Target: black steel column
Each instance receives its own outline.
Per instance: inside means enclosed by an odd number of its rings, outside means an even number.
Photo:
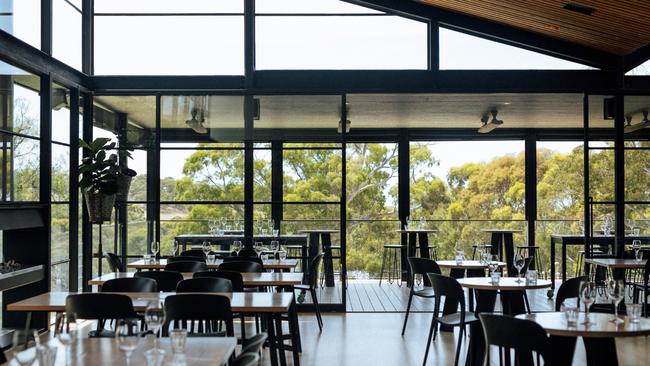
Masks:
[[[244,99],[244,197],[244,247],[253,248],[253,222],[254,168],[254,153],[253,149],[254,143],[253,127],[254,115],[254,95],[246,95]],[[254,78],[255,57],[254,53],[255,21],[255,0],[244,0],[244,51],[245,73],[244,84],[247,89],[253,88],[254,83]]]
[[[127,209],[127,205],[128,197],[125,197],[126,201],[116,201],[116,232],[115,239],[117,248],[117,243],[119,243],[119,253],[116,249],[115,255],[120,254],[123,263],[126,263],[127,247],[127,234],[128,230]],[[119,150],[119,167],[128,168],[128,157],[122,152],[128,148],[127,127],[128,122],[126,113],[116,113],[117,117],[118,142]]]
[[[536,142],[537,136],[533,131],[528,130],[526,135],[525,146],[525,208],[527,224],[527,246],[535,246],[535,226],[537,215],[537,165]],[[540,254],[530,247],[527,254],[531,256]],[[531,263],[531,268],[536,269],[534,259]]]
[[[41,0],[41,48],[40,46],[41,51],[49,55],[53,54],[52,53],[52,16],[53,12],[52,1],[54,0]]]
[[[340,225],[340,254],[342,290],[342,303],[345,309],[346,302],[347,276],[346,256],[347,238],[347,141],[347,133],[346,129],[348,117],[347,104],[347,96],[343,93],[341,100],[341,129],[342,151],[341,164],[342,168],[341,173],[342,178],[341,183]]]
[[[585,257],[591,257],[591,239],[592,229],[590,196],[590,184],[589,180],[590,172],[589,159],[590,155],[589,144],[589,94],[583,94],[583,128],[584,132],[583,143],[583,202],[584,206],[583,217],[583,230],[585,239],[584,244]],[[585,275],[589,275],[589,266],[586,262],[584,267]]]
[[[92,225],[89,218],[87,207],[82,199],[82,285],[83,291],[90,291],[90,286],[86,283],[91,279],[92,273],[92,261],[93,257],[92,246]],[[83,93],[83,140],[90,143],[93,139],[93,97],[91,93]],[[88,157],[89,153],[84,149],[82,157]]]
[[[94,72],[93,64],[94,42],[94,20],[93,16],[94,12],[94,0],[82,0],[82,72],[88,75],[92,75]]]
[[[153,227],[151,229],[152,233],[150,234],[151,238],[147,245],[148,251],[150,251],[151,241],[160,241],[160,156],[161,130],[161,108],[162,98],[159,93],[156,97],[156,125],[154,137],[154,148],[147,150],[148,168],[147,187],[148,185],[147,193],[148,209],[147,220],[152,222]]]
[[[430,21],[428,24],[428,58],[429,56],[428,62],[429,70],[435,73],[439,72],[439,27],[437,21]]]
[[[624,129],[625,125],[624,110],[624,97],[621,93],[615,96],[615,112],[614,167],[614,190],[615,212],[615,240],[614,255],[618,258],[622,258],[624,250],[625,240],[625,224],[624,220],[625,212],[625,197],[624,193],[625,189],[624,167]]]
[[[69,260],[69,283],[68,285],[69,291],[77,291],[79,287],[78,281],[79,273],[78,269],[79,263],[79,249],[78,251],[79,238],[78,231],[79,227],[78,223],[79,213],[79,189],[78,185],[79,147],[78,139],[79,127],[79,90],[73,87],[70,91],[70,128],[69,132],[70,140],[69,171],[70,171],[69,180]]]
[[[40,137],[39,196],[40,203],[46,208],[43,210],[45,230],[47,238],[46,242],[47,248],[47,256],[45,272],[45,279],[47,282],[47,288],[50,289],[51,267],[51,210],[52,212],[51,202],[52,154],[52,113],[51,109],[52,91],[52,79],[51,75],[42,75],[40,79]],[[39,258],[38,253],[35,258]]]
[[[271,213],[272,218],[275,224],[275,229],[281,229],[281,222],[283,218],[283,208],[282,204],[283,198],[283,172],[282,168],[283,164],[283,160],[282,141],[272,141],[271,144],[271,190],[271,198],[272,202]]]
[[[403,228],[410,213],[410,152],[408,131],[405,129],[400,129],[399,133],[398,148],[398,212],[400,223],[400,227]],[[400,243],[403,246],[401,252],[401,269],[402,273],[401,277],[403,281],[409,281],[407,257],[407,252],[406,247],[408,242],[408,238],[406,234],[402,234]]]

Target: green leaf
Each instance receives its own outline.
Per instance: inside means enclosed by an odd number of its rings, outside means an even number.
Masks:
[[[98,138],[96,139],[90,143],[90,146],[91,150],[96,151],[100,150],[100,149],[110,141],[110,138]]]

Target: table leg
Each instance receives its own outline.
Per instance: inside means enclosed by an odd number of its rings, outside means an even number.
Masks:
[[[413,257],[417,256],[416,252],[417,252],[416,248],[417,244],[417,233],[413,232],[409,232],[408,235],[407,253],[407,257]],[[409,278],[413,277],[412,276],[410,272],[410,268],[408,268],[409,274]],[[412,283],[411,285],[413,286],[416,284]],[[407,262],[407,267],[408,265],[408,260]],[[413,280],[415,280],[414,277]]]
[[[333,262],[331,246],[331,235],[328,233],[321,233],[321,244],[324,255],[323,259],[323,263],[325,275],[325,283],[326,287],[334,287],[335,285],[334,281]]]
[[[475,322],[470,325],[469,341],[466,362],[466,366],[482,366],[485,354],[485,340],[482,327],[480,322]],[[477,301],[476,310],[476,314],[483,312],[493,312],[497,293],[496,291],[489,291],[477,290],[476,293]]]
[[[263,314],[263,317],[267,325],[267,329],[266,330],[268,335],[269,355],[271,362],[271,366],[278,366],[278,357],[277,340],[274,329],[275,329],[273,315],[271,314]]]
[[[565,243],[562,243],[562,247],[561,251],[562,256],[561,261],[561,269],[562,273],[561,274],[562,282],[563,284],[566,280],[566,265],[567,265],[566,261],[567,251],[567,247]]]
[[[492,255],[496,255],[498,256],[500,261],[502,261],[501,235],[498,233],[492,233],[491,236],[491,246],[490,251]]]
[[[505,261],[507,265],[507,272],[509,276],[513,277],[519,275],[514,267],[514,246],[513,233],[502,233],[502,237],[503,249],[505,253],[506,259]]]
[[[285,347],[283,336],[282,323],[281,314],[273,314],[275,325],[275,335],[277,342],[276,341],[277,349],[279,354],[280,364],[282,366],[287,366],[286,358]]]
[[[419,232],[418,231],[417,236],[418,243],[420,247],[420,251],[419,255],[421,258],[425,258],[429,259],[430,258],[429,254],[428,233],[424,232]],[[430,282],[428,278],[429,277],[424,276],[423,281],[423,285],[426,286],[431,286]],[[417,255],[417,253],[414,254]]]
[[[572,337],[554,336],[551,335],[549,338],[553,352],[552,353],[552,362],[549,363],[553,365],[564,366],[571,366],[575,351],[575,347],[577,339],[576,337]]]
[[[618,362],[616,346],[614,338],[582,338],[585,345],[587,361],[587,365],[592,366],[600,365],[617,366]]]
[[[549,298],[553,298],[555,286],[554,279],[555,281],[555,244],[556,244],[553,238],[551,236],[550,243],[550,264],[549,262],[550,269],[550,273],[551,287],[547,292],[547,297]]]
[[[503,309],[503,314],[506,315],[513,316],[526,313],[525,303],[524,298],[524,291],[501,291],[500,295]],[[521,354],[516,354],[517,364],[528,364],[532,365],[533,360]],[[505,364],[510,366],[510,353],[505,351]]]
[[[401,276],[400,274],[401,281],[407,282],[407,287],[410,287],[410,271],[407,259],[408,257],[408,235],[403,232],[400,236],[400,242],[401,246],[400,250]]]

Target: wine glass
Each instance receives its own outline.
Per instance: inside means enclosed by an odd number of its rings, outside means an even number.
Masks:
[[[581,281],[579,287],[579,292],[581,300],[585,306],[585,320],[583,324],[587,325],[591,324],[589,316],[589,309],[591,305],[595,302],[596,294],[596,286],[595,282],[591,281]]]
[[[66,364],[70,364],[71,356],[71,347],[72,343],[76,340],[77,336],[77,329],[76,314],[67,314],[61,313],[56,316],[55,336],[58,340],[64,347],[65,356]]]
[[[279,241],[275,240],[273,240],[270,242],[271,250],[277,252],[280,248]]]
[[[641,246],[641,241],[639,240],[633,240],[632,245],[635,255],[635,259],[639,262],[642,258],[642,253],[640,252]]]
[[[158,338],[157,340],[158,333],[162,326],[164,325],[166,316],[164,306],[160,301],[156,299],[156,300],[149,302],[146,308],[145,313],[145,322],[148,328],[153,332],[154,336],[154,345],[153,350],[157,351],[162,353],[163,351],[158,349]]]
[[[613,301],[614,307],[615,317],[611,321],[617,323],[623,323],[624,321],[618,318],[618,305],[622,300],[624,296],[625,290],[625,285],[623,280],[615,280],[611,279],[613,280],[608,281],[607,292],[608,296]]]
[[[254,246],[254,250],[255,250],[258,256],[259,258],[259,256],[263,250],[262,243],[262,242],[257,241],[259,242],[255,242]]]
[[[172,256],[177,256],[179,253],[180,244],[179,243],[177,240],[174,240],[172,251]]]
[[[160,245],[158,241],[152,241],[151,246],[152,256],[155,261],[157,257],[157,255],[160,249]]]
[[[207,257],[207,256],[211,250],[211,246],[209,242],[208,241],[204,241],[202,244],[202,249],[204,253],[205,257]]]
[[[280,248],[279,253],[279,260],[282,262],[286,260],[287,256],[287,252],[285,248]]]
[[[19,365],[24,366],[29,366],[35,361],[36,357],[36,347],[29,347],[29,343],[33,338],[33,330],[25,329],[16,329],[13,334],[13,340],[12,344],[13,356]]]
[[[514,254],[513,262],[515,269],[516,267],[517,273],[517,278],[516,283],[521,283],[522,281],[520,277],[521,273],[521,271],[525,265],[525,259],[521,254],[517,253]]]
[[[242,246],[242,242],[238,240],[234,240],[236,241],[233,241],[233,245],[236,252],[239,252],[241,250]]]
[[[115,330],[116,341],[120,350],[125,353],[126,365],[129,366],[132,352],[137,348],[140,339],[139,334],[139,327],[137,321],[130,319],[123,319],[118,321]]]
[[[495,271],[499,268],[498,257],[497,255],[492,255],[488,262],[488,267],[490,271],[491,277]]]

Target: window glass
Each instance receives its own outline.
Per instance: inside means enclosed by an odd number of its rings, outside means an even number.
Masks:
[[[52,36],[53,48],[52,52],[54,57],[74,68],[81,70],[82,56],[82,20],[81,7],[77,8],[65,0],[53,0],[53,32]]]
[[[306,150],[292,149],[283,151],[283,196],[285,202],[339,202],[341,197],[341,170],[342,166],[341,155],[341,150],[335,149],[312,149]]]
[[[41,7],[41,0],[5,0],[0,3],[0,28],[34,47],[39,48],[41,44],[40,39],[40,33],[41,17],[40,13]]]
[[[53,202],[62,201],[69,201],[70,164],[70,147],[66,145],[52,144],[52,187],[51,196]]]
[[[256,0],[255,6],[256,13],[285,13],[289,14],[294,13],[308,13],[331,14],[383,14],[383,13],[372,9],[337,0],[312,0],[308,1],[300,0]]]
[[[40,142],[34,139],[18,136],[11,136],[0,132],[0,140],[2,143],[2,153],[0,157],[1,162],[4,167],[2,176],[1,176],[3,199],[5,201],[39,201],[40,171]]]
[[[243,13],[243,0],[220,0],[216,1],[208,0],[186,0],[182,1],[174,0],[94,0],[94,7],[95,13],[195,13]]]

